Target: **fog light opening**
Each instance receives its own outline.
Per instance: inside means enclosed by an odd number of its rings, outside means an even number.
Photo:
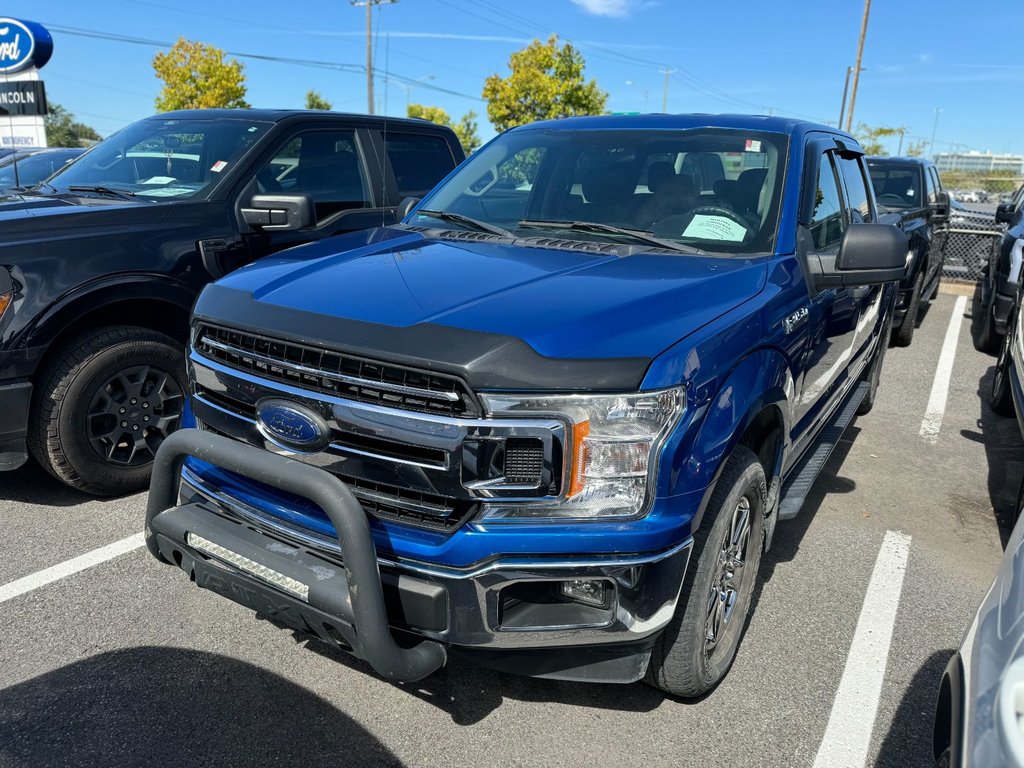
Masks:
[[[605,607],[608,603],[610,592],[609,584],[602,580],[578,579],[560,581],[559,592],[562,597],[585,605],[600,607]]]

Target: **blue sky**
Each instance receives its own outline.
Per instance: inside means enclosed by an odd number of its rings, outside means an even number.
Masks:
[[[456,117],[471,109],[479,115],[483,138],[493,135],[480,94],[485,76],[506,70],[508,55],[534,37],[555,33],[576,43],[587,59],[587,71],[610,95],[608,106],[613,112],[642,110],[660,111],[664,81],[660,66],[677,70],[669,79],[668,112],[772,112],[837,121],[846,67],[854,64],[863,0],[698,2],[667,0],[403,0],[381,8],[376,26],[377,67],[425,84],[412,88],[411,100],[443,107]],[[1024,81],[1024,61],[1006,36],[993,37],[1001,19],[1016,19],[1017,2],[989,2],[978,13],[953,0],[876,0],[872,8],[855,120],[907,127],[909,136],[929,140],[939,108],[935,148],[1024,152],[1024,105],[1014,92]],[[44,3],[7,0],[2,13],[51,25],[164,41],[183,36],[215,44],[225,50],[360,65],[364,62],[364,11],[345,0],[303,0],[291,3],[263,0],[48,0]],[[42,73],[50,100],[63,104],[105,135],[152,112],[159,85],[149,65],[155,48],[54,32],[55,54]],[[255,106],[301,107],[306,89],[317,89],[341,111],[365,111],[365,76],[359,73],[245,59],[249,101]],[[381,80],[376,87],[389,115],[404,114],[407,93],[402,85]],[[429,90],[433,85],[461,95]]]

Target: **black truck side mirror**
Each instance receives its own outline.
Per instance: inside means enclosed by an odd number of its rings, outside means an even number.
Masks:
[[[415,197],[407,197],[402,199],[396,210],[396,217],[398,221],[404,220],[409,213],[419,204],[421,198]]]
[[[995,214],[995,219],[996,223],[1010,223],[1013,217],[1014,212],[1013,203],[1000,203],[997,208]]]
[[[308,195],[254,195],[250,202],[250,207],[240,209],[242,218],[248,225],[270,231],[283,230],[297,230],[312,226],[315,221],[314,212],[314,204]]]
[[[929,205],[931,220],[933,224],[944,224],[948,220],[950,212],[950,200],[949,193],[943,190],[936,192],[936,201]]]
[[[895,226],[886,224],[851,224],[845,233],[835,263],[835,272],[844,286],[881,284],[899,280],[904,276],[908,262],[909,239],[906,233]]]

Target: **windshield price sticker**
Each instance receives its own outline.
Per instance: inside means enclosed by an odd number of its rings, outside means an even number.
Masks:
[[[210,169],[213,172],[219,173],[227,167],[228,163],[222,160],[219,160],[212,165]]]
[[[725,217],[709,215],[697,214],[693,218],[681,236],[686,237],[733,242],[741,242],[745,238],[747,231],[745,227]]]
[[[745,141],[745,152],[754,152],[758,153],[761,152],[761,146],[762,142],[759,140],[751,140],[749,139]]]

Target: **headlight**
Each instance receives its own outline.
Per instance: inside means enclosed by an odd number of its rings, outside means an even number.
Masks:
[[[660,449],[680,419],[685,407],[685,392],[681,387],[664,390],[631,394],[597,395],[532,395],[488,394],[480,395],[488,412],[495,417],[549,416],[567,422],[564,480],[561,498],[556,502],[547,501],[485,504],[482,517],[486,519],[531,518],[558,518],[601,519],[635,517],[646,512],[656,477]]]

